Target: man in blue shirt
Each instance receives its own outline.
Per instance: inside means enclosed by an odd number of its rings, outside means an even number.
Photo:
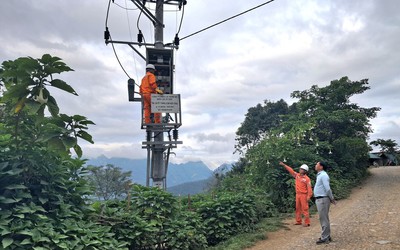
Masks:
[[[336,204],[330,186],[330,180],[328,175],[325,170],[328,168],[327,164],[322,162],[318,162],[315,167],[315,170],[318,172],[316,182],[314,188],[314,195],[316,200],[316,204],[319,216],[319,218],[322,230],[321,236],[316,243],[319,244],[329,243],[331,241],[330,232],[330,228],[329,213],[330,203]]]

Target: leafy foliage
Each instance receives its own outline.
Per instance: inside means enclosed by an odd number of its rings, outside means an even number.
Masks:
[[[7,118],[4,122],[5,129],[11,129],[10,134],[14,140],[14,147],[19,148],[24,146],[21,139],[27,140],[25,146],[29,147],[31,143],[46,143],[49,149],[58,151],[62,150],[68,153],[70,149],[74,150],[78,156],[82,156],[82,151],[76,139],[80,138],[93,144],[92,137],[85,131],[93,122],[80,115],[69,116],[64,114],[59,114],[59,108],[57,103],[48,88],[53,87],[68,93],[77,95],[74,89],[69,85],[60,79],[55,79],[53,75],[65,72],[72,71],[60,58],[44,54],[41,59],[36,59],[29,57],[22,57],[12,61],[7,61],[3,62],[0,72],[0,76],[1,82],[4,87],[4,93],[0,100],[3,105],[3,117]],[[45,113],[46,107],[52,117],[46,117]]]
[[[219,243],[240,232],[247,232],[253,230],[256,224],[261,218],[275,215],[275,209],[273,205],[268,199],[265,194],[258,193],[248,190],[247,192],[243,190],[235,192],[227,190],[219,189],[220,190],[212,195],[198,195],[192,198],[192,207],[201,217],[205,227],[205,235],[209,245],[214,245]]]
[[[244,121],[238,129],[236,133],[236,139],[237,143],[235,147],[237,152],[243,152],[251,147],[255,145],[266,136],[273,129],[279,126],[282,122],[283,116],[289,113],[289,108],[287,103],[282,99],[276,102],[266,101],[265,100],[264,105],[259,104],[249,109]]]
[[[47,107],[52,116],[57,116],[59,112],[59,108],[55,99],[48,90],[47,87],[54,87],[75,95],[78,95],[73,88],[62,80],[58,79],[53,79],[53,75],[73,70],[60,60],[60,58],[44,54],[41,59],[36,59],[29,57],[22,57],[12,61],[4,61],[2,65],[1,76],[2,81],[7,91],[4,93],[3,101],[10,101],[15,103],[14,112],[18,113],[24,108],[29,109],[32,113],[36,113],[43,116],[45,108]]]
[[[53,74],[71,71],[59,58],[48,55],[44,55],[40,60],[26,57],[11,61],[3,62],[0,72],[1,83],[5,88],[0,100],[2,108],[0,119],[0,233],[3,249],[124,249],[125,242],[117,242],[114,238],[110,227],[99,225],[87,219],[90,212],[85,204],[83,197],[89,194],[90,189],[82,176],[85,171],[83,167],[84,161],[71,156],[70,150],[74,149],[80,157],[81,152],[78,142],[78,137],[91,142],[91,136],[85,131],[88,125],[94,123],[81,116],[77,115],[71,116],[59,114],[59,107],[47,87],[54,87],[75,95],[75,91],[71,87],[61,80],[53,78]],[[45,116],[45,108],[47,108],[51,116]]]
[[[106,166],[88,166],[87,170],[88,170],[87,180],[88,180],[90,185],[95,189],[94,193],[97,198],[101,200],[119,199],[126,197],[127,193],[129,190],[131,171],[123,172],[122,169],[111,164],[107,164]]]
[[[331,176],[333,190],[338,199],[348,194],[349,188],[363,178],[366,174],[369,147],[366,141],[371,130],[369,120],[375,117],[380,108],[363,108],[349,101],[352,96],[363,93],[369,89],[368,80],[350,81],[346,76],[338,80],[334,80],[326,87],[312,86],[309,90],[292,92],[292,97],[299,99],[288,108],[289,112],[282,119],[279,125],[271,127],[270,131],[255,145],[247,150],[245,157],[235,169],[235,173],[251,180],[251,185],[256,185],[264,187],[270,195],[272,201],[280,211],[289,211],[294,203],[294,181],[283,169],[277,166],[278,162],[282,160],[295,167],[304,163],[313,167],[317,161],[325,161],[332,167]],[[314,173],[310,172],[311,179],[315,179]],[[269,120],[268,116],[264,119]]]
[[[97,205],[97,210],[100,216],[101,223],[111,226],[116,238],[120,241],[129,243],[129,249],[199,249],[207,246],[203,224],[200,217],[195,213],[179,207],[178,200],[170,194],[157,188],[148,188],[136,185],[132,189],[130,196],[133,200],[123,201],[109,201],[103,204],[106,206]]]
[[[389,153],[396,154],[399,149],[398,144],[395,140],[390,139],[384,140],[386,139],[378,139],[373,141],[372,142],[371,140],[370,145],[379,146],[381,151],[384,152]]]

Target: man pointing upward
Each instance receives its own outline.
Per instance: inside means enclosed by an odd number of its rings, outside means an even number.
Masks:
[[[312,191],[311,182],[307,174],[309,167],[305,164],[301,165],[299,173],[295,172],[292,168],[282,162],[278,164],[285,167],[288,172],[295,178],[296,182],[295,181],[296,195],[296,221],[295,225],[302,225],[302,213],[305,218],[305,222],[304,226],[306,227],[310,226],[309,207],[308,203],[311,198],[313,194]]]

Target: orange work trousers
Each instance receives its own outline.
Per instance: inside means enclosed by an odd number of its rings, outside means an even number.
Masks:
[[[305,220],[305,224],[310,224],[309,209],[309,205],[307,199],[308,194],[303,194],[299,193],[301,194],[296,194],[296,213],[295,211],[296,217],[296,223],[302,223],[302,215],[304,216]]]
[[[147,124],[151,123],[151,94],[142,94],[143,100],[145,123]],[[160,123],[161,121],[161,113],[154,113],[154,123]]]

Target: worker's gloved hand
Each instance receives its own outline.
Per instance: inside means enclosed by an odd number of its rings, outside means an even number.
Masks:
[[[163,93],[164,95],[163,91],[158,88],[156,90],[157,93],[162,95]]]

